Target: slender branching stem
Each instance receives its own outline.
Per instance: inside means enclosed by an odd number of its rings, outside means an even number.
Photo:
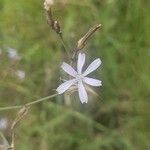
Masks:
[[[32,102],[27,103],[26,106],[30,106],[44,101],[57,96],[58,94],[57,93],[52,95],[51,95],[37,100]]]
[[[0,107],[0,111],[8,110],[15,109],[19,109],[25,106],[27,107],[33,105],[44,101],[52,98],[57,96],[58,94],[57,93],[43,98],[41,98],[36,100],[25,104],[23,105],[10,106],[6,107]]]
[[[66,47],[66,45],[63,38],[61,34],[59,34],[59,37],[63,47],[66,53],[68,58],[70,58],[70,55]]]
[[[16,106],[12,106],[4,107],[0,107],[0,111],[9,110],[14,109],[18,109],[24,106],[22,105],[18,105]]]

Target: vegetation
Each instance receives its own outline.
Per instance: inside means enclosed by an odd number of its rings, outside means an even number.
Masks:
[[[68,51],[73,51],[77,42],[88,30],[92,26],[98,23],[102,23],[102,28],[89,39],[84,52],[87,53],[89,62],[95,58],[101,57],[102,65],[94,76],[102,80],[104,86],[94,89],[100,96],[94,97],[91,93],[89,103],[84,105],[80,104],[78,97],[75,93],[71,97],[71,104],[68,106],[64,97],[60,96],[54,98],[43,102],[32,107],[24,118],[20,122],[15,131],[15,147],[19,150],[47,150],[51,149],[56,150],[141,150],[143,149],[148,150],[150,147],[149,141],[150,137],[149,112],[150,84],[149,80],[150,72],[149,66],[150,54],[149,50],[150,30],[149,31],[150,22],[148,9],[150,1],[142,0],[59,0],[52,6],[54,17],[58,19],[63,32],[64,39],[67,46]],[[10,0],[1,0],[0,3],[0,107],[16,105],[20,105],[55,93],[55,90],[60,83],[60,77],[63,73],[60,69],[60,65],[63,61],[67,62],[66,55],[63,47],[58,35],[47,25],[45,14],[43,7],[43,1],[31,0],[18,0],[14,1]],[[6,117],[9,125],[13,121],[18,110],[0,111],[0,120]],[[0,129],[10,143],[10,125],[6,129]],[[13,49],[17,51],[17,59],[14,60],[8,53]]]

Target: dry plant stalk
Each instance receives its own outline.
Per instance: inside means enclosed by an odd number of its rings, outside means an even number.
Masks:
[[[14,130],[16,126],[19,122],[22,118],[23,119],[24,116],[27,115],[28,111],[28,107],[27,106],[23,106],[18,112],[16,117],[13,122],[11,126],[12,134],[12,139],[10,147],[7,149],[15,150],[15,134]]]
[[[45,8],[46,14],[47,23],[52,29],[53,30],[59,35],[61,42],[68,57],[70,57],[70,55],[66,48],[66,46],[64,42],[63,36],[62,35],[62,31],[60,27],[60,25],[58,21],[59,20],[54,20],[53,17],[52,10],[50,6],[47,8]]]
[[[10,147],[7,149],[15,150],[15,136],[13,131],[12,135],[12,139]]]

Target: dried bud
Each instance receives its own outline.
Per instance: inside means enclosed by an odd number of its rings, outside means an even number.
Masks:
[[[63,32],[60,30],[60,26],[58,21],[54,21],[54,30],[55,30],[57,34],[61,34]]]
[[[54,24],[54,22],[51,9],[50,9],[46,11],[47,22],[49,26],[53,28]]]
[[[61,32],[60,26],[57,20],[54,20],[52,13],[52,11],[50,7],[49,10],[46,10],[46,14],[48,26],[49,25],[56,33],[61,35],[62,31]]]
[[[74,86],[72,86],[67,90],[66,94],[69,95],[73,95],[71,94],[75,92],[78,91],[78,87],[73,85]],[[98,97],[98,95],[92,88],[87,85],[85,85],[86,90],[94,96]]]
[[[86,44],[84,40],[84,37],[82,37],[77,43],[77,50],[79,50],[83,49]]]
[[[99,25],[95,25],[94,27],[90,28],[88,32],[81,38],[79,40],[77,43],[77,48],[75,49],[79,50],[83,49],[86,44],[87,41],[89,37],[90,37],[94,34],[92,33],[96,33],[94,32],[98,30],[96,29],[99,29],[101,26],[101,24],[97,24]]]
[[[11,126],[12,131],[13,130],[18,122],[28,113],[28,108],[25,106],[23,106],[19,111],[17,114],[17,115]]]
[[[45,0],[44,3],[44,7],[47,12],[50,8],[51,6],[52,5],[54,4],[54,1],[52,0]]]

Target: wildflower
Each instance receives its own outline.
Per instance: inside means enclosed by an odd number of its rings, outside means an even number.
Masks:
[[[8,120],[5,118],[0,118],[0,130],[3,130],[7,128],[8,124]]]
[[[15,74],[16,74],[17,77],[21,80],[23,80],[24,79],[26,75],[24,71],[22,70],[17,70]]]
[[[18,60],[20,58],[17,52],[17,50],[9,47],[7,50],[8,58],[10,58],[12,60]]]
[[[101,86],[102,84],[100,80],[95,79],[87,77],[86,76],[98,68],[101,64],[101,60],[99,58],[94,60],[87,68],[82,74],[82,69],[84,65],[85,61],[85,54],[79,53],[78,57],[77,66],[77,71],[76,71],[68,64],[64,62],[63,63],[61,66],[62,69],[71,76],[74,77],[74,78],[63,83],[55,90],[60,94],[61,94],[68,90],[72,85],[76,85],[78,89],[79,96],[81,103],[86,103],[88,102],[88,98],[86,90],[84,86],[84,83],[93,86]]]

